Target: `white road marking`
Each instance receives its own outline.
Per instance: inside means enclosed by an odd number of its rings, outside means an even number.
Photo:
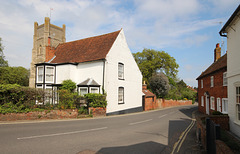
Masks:
[[[150,119],[146,120],[137,122],[131,123],[128,125],[133,125],[142,123],[147,122],[152,120],[154,119]]]
[[[99,128],[91,129],[78,131],[68,132],[63,133],[49,134],[45,135],[33,136],[25,137],[17,138],[18,140],[31,139],[35,138],[50,137],[55,136],[66,135],[80,133],[88,132],[92,131],[96,131],[100,130],[107,129],[107,127],[103,127]]]
[[[164,117],[168,114],[164,114],[164,115],[157,117],[160,118]]]

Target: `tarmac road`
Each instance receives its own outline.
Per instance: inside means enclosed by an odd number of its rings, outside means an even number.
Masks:
[[[0,123],[0,153],[46,153],[56,154],[63,153],[68,153],[72,154],[81,153],[107,153],[111,154],[115,153],[119,154],[136,153],[136,154],[179,153],[191,152],[191,148],[189,148],[189,144],[194,146],[193,131],[195,124],[193,119],[192,121],[192,113],[197,110],[196,104],[191,106],[176,107],[132,114],[125,115],[111,116],[103,118],[99,118],[70,120],[40,121],[17,122],[5,123]],[[186,141],[187,139],[190,143]]]

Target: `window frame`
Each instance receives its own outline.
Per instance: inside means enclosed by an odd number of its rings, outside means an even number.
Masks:
[[[45,66],[45,82],[48,83],[54,83],[55,71],[55,67],[53,66]],[[48,68],[51,68],[52,69],[52,73],[50,73],[52,74],[48,73]],[[49,80],[48,82],[47,77],[50,77],[48,76],[52,77],[52,81]]]
[[[210,108],[211,110],[215,110],[215,99],[212,95],[210,98]]]
[[[201,88],[203,88],[203,80],[201,80]]]
[[[201,106],[205,107],[204,106],[204,96],[201,96]]]
[[[88,87],[79,87],[79,95],[84,96],[86,94],[88,94]],[[83,94],[81,94],[81,89],[86,89],[87,93]]]
[[[210,79],[210,83],[211,85],[209,86],[214,87],[214,76],[211,76]]]
[[[98,92],[95,94],[99,94],[100,92],[99,91],[99,87],[90,87],[90,93],[94,93],[92,91],[92,89],[97,89]]]
[[[217,111],[221,112],[222,105],[221,104],[221,100],[218,96],[217,101]]]
[[[38,66],[37,69],[37,83],[43,83],[44,79],[44,66]],[[39,77],[40,76],[39,73],[40,75],[39,71],[40,67],[42,70],[42,75],[41,73],[42,79],[40,82]]]
[[[124,64],[120,62],[118,64],[118,79],[120,80],[124,80]],[[122,69],[122,70],[121,71],[121,69]]]
[[[227,72],[224,72],[223,75],[223,86],[227,86],[228,84],[227,76]]]
[[[240,119],[240,85],[238,85],[236,86],[235,87],[236,91],[235,96],[236,112],[236,119],[239,123]]]
[[[226,98],[222,98],[222,113],[227,114],[228,112],[228,99]],[[225,109],[226,107],[226,111]],[[224,107],[225,107],[225,108],[224,109]]]
[[[118,87],[118,104],[124,104],[125,103],[124,100],[124,87]],[[120,101],[119,97],[120,99],[120,89],[122,89],[122,101]]]

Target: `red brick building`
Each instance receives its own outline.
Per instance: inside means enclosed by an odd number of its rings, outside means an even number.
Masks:
[[[144,83],[142,86],[142,91],[144,95],[143,94],[143,98],[142,102],[143,104],[142,107],[143,105],[143,110],[146,111],[155,109],[159,106],[156,105],[156,95],[151,92],[147,89],[147,85]]]
[[[210,114],[214,111],[218,111],[223,113],[227,113],[228,112],[227,81],[227,53],[221,57],[222,56],[217,55],[219,54],[217,47],[215,50],[214,63],[211,65],[197,78],[198,82],[198,107],[199,111],[206,114]],[[221,51],[220,54],[221,55]]]

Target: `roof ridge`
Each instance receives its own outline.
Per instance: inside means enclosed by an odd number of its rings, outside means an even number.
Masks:
[[[108,33],[94,36],[90,37],[88,37],[77,40],[67,42],[61,43],[58,45],[63,44],[65,44],[75,42],[82,40],[93,38],[99,37],[102,36],[109,35],[113,33],[119,32],[123,29],[121,28],[120,30]]]

